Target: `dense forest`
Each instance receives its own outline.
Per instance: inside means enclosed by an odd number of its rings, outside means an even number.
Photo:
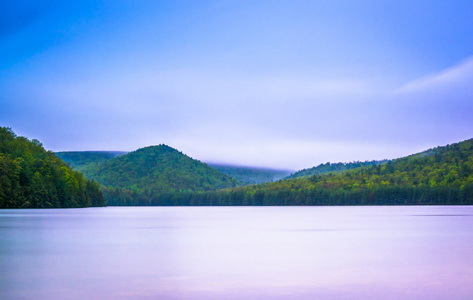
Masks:
[[[17,136],[10,128],[0,127],[0,208],[55,208],[101,206],[105,206],[105,201],[98,184],[83,177],[81,173],[73,170],[51,152],[45,150],[39,141]]]
[[[239,181],[243,185],[257,184],[267,182],[272,182],[283,178],[291,174],[291,171],[275,169],[250,167],[211,163],[207,163],[207,165]],[[68,151],[64,152],[55,152],[56,155],[71,166],[75,170],[82,172],[87,178],[89,175],[94,176],[98,171],[99,166],[104,162],[119,156],[127,154],[127,152],[115,151]]]
[[[271,183],[222,190],[214,192],[185,193],[166,193],[139,198],[136,203],[127,203],[125,198],[122,204],[146,205],[451,205],[455,204],[468,205],[473,204],[473,138],[463,142],[433,149],[417,154],[379,164],[348,170],[284,180]]]
[[[439,147],[422,153],[391,161],[384,164],[358,168],[343,172],[337,172],[283,181],[251,188],[244,190],[245,194],[252,195],[258,203],[271,203],[277,205],[394,205],[411,205],[436,204],[440,205],[457,204],[473,204],[473,139],[444,147]]]
[[[291,171],[286,170],[282,170],[263,168],[248,167],[217,164],[213,163],[209,163],[208,165],[213,168],[217,169],[219,171],[236,179],[244,185],[258,184],[267,182],[271,182],[279,180],[289,175],[290,175]]]
[[[90,168],[84,173],[88,178],[93,179],[103,185],[103,191],[109,205],[120,205],[124,203],[140,202],[142,198],[148,199],[169,193],[188,193],[214,191],[239,185],[238,181],[218,171],[199,161],[193,159],[166,145],[146,147],[106,161],[99,164],[94,168]]]
[[[388,162],[388,160],[384,160],[380,161],[372,160],[374,161],[368,161],[362,162],[358,161],[349,163],[341,163],[343,162],[336,163],[332,163],[328,162],[308,169],[304,169],[297,172],[286,177],[285,179],[297,178],[300,177],[318,175],[334,172],[341,171],[345,171],[362,167],[378,165],[383,164]]]
[[[213,168],[165,145],[151,146],[126,154],[122,152],[62,152],[57,154],[78,170],[82,170],[86,177],[95,181],[85,179],[80,172],[74,171],[54,154],[44,149],[39,141],[18,137],[8,128],[0,127],[0,208],[25,207],[70,207],[103,206],[106,198],[108,205],[428,205],[473,204],[473,139],[443,147],[439,147],[396,160],[325,164],[297,172],[288,178],[274,182],[247,185],[259,180],[266,180],[273,176],[284,176],[278,171],[215,165]],[[223,173],[231,174],[246,180],[241,182]],[[223,172],[214,169],[219,167]]]
[[[55,152],[55,155],[62,159],[63,161],[67,163],[75,170],[85,173],[89,172],[89,170],[97,169],[99,164],[119,156],[127,154],[127,152],[115,151],[66,151],[62,152]]]

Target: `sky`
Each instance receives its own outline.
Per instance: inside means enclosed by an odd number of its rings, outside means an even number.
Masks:
[[[273,0],[167,1],[94,1],[93,0],[0,1],[0,126],[11,127],[16,134],[41,141],[46,149],[56,151],[108,150],[131,151],[151,145],[166,144],[200,161],[297,170],[328,162],[345,162],[397,158],[428,149],[473,138],[473,0],[427,1]]]

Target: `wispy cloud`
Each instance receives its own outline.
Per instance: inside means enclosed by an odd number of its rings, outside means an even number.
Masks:
[[[435,91],[452,91],[453,89],[457,89],[473,91],[473,56],[464,60],[456,65],[436,73],[425,76],[408,83],[403,86],[396,91],[396,94],[403,95],[414,93],[430,92]]]
[[[153,144],[166,143],[199,159],[273,167],[301,168],[328,161],[345,161],[395,157],[473,136],[473,122],[470,115],[473,110],[473,56],[447,69],[422,76],[471,54],[472,23],[468,8],[473,6],[468,0],[435,1],[428,6],[414,1],[377,4],[346,1],[234,1],[226,2],[200,1],[197,5],[178,1],[123,2],[69,1],[63,4],[54,0],[48,8],[11,6],[20,23],[7,26],[8,37],[0,33],[0,121],[20,133],[41,140],[51,150],[131,150]]]

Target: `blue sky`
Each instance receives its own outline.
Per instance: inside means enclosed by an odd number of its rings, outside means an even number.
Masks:
[[[328,161],[332,162],[394,158],[473,137],[473,1],[297,1],[52,1],[0,1],[0,125],[11,127],[17,134],[38,139],[50,150],[133,150],[150,145],[165,143],[201,161],[294,169],[306,168]]]

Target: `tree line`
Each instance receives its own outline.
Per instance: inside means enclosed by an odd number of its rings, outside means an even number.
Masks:
[[[344,171],[338,171],[325,174],[309,176],[250,186],[227,189],[211,192],[180,192],[154,193],[150,191],[144,191],[140,193],[124,192],[119,189],[111,189],[105,192],[109,205],[256,205],[439,205],[473,205],[473,139],[464,142],[437,148],[418,154],[380,164],[375,164]]]
[[[72,169],[50,151],[46,151],[38,140],[29,140],[24,137],[17,136],[10,128],[0,126],[0,208],[65,208],[74,207],[105,206],[106,202],[97,183],[83,177],[81,173]]]

